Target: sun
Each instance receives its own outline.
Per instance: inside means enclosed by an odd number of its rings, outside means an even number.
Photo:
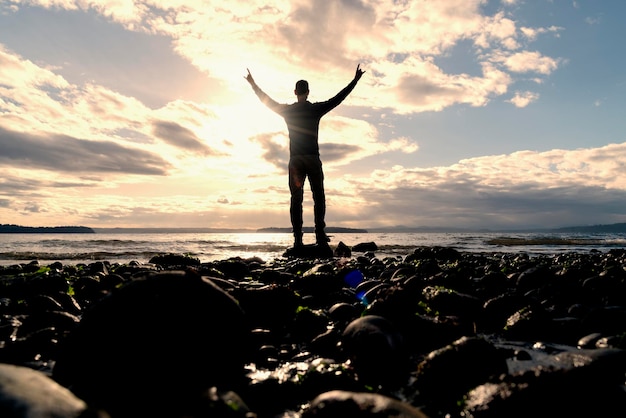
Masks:
[[[251,97],[243,97],[237,102],[226,106],[222,106],[216,109],[216,133],[221,137],[226,138],[230,141],[246,141],[255,136],[279,132],[286,131],[285,123],[281,117],[264,106],[256,96],[251,91]]]

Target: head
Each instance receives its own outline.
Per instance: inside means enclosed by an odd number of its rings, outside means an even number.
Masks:
[[[307,81],[305,80],[298,80],[296,84],[294,92],[296,96],[307,96],[309,92],[309,86]]]

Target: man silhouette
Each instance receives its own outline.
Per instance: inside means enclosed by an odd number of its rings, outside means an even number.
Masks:
[[[294,236],[294,247],[302,246],[303,206],[303,188],[305,180],[308,176],[314,204],[314,218],[316,241],[318,245],[328,245],[329,239],[325,233],[325,216],[326,208],[322,164],[320,159],[318,137],[320,120],[323,116],[341,103],[352,91],[364,73],[358,64],[356,70],[355,75],[352,81],[334,97],[326,101],[313,103],[308,101],[309,87],[307,80],[299,80],[296,84],[294,92],[297,98],[297,102],[290,104],[280,104],[271,98],[258,87],[249,70],[245,78],[252,87],[255,93],[266,106],[284,118],[288,128],[290,156],[289,165],[289,187],[291,195],[290,213],[292,228]]]

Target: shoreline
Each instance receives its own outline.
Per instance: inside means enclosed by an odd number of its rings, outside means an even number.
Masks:
[[[352,257],[363,256],[368,250],[360,250],[364,246],[372,245],[376,247],[372,252],[376,257],[383,258],[392,257],[403,258],[417,249],[432,247],[447,247],[463,253],[490,255],[491,254],[526,254],[533,257],[540,256],[554,257],[563,254],[580,254],[607,253],[614,250],[618,251],[626,247],[622,239],[615,241],[600,240],[593,238],[531,237],[506,237],[485,237],[483,248],[464,248],[472,244],[452,245],[427,245],[407,244],[397,245],[389,244],[377,246],[375,241],[365,242],[346,246],[352,252]],[[131,262],[148,263],[151,258],[168,252],[132,247],[132,241],[129,241],[128,248],[120,248],[118,252],[113,252],[109,247],[116,244],[115,240],[99,249],[78,251],[78,249],[65,253],[54,253],[53,247],[27,251],[22,250],[0,253],[0,267],[38,262],[43,265],[59,262],[66,264],[87,264],[95,262],[106,262],[110,264],[127,264]],[[221,247],[211,248],[212,243],[208,244],[207,253],[184,252],[184,254],[199,258],[204,264],[229,258],[245,258],[258,257],[268,262],[284,259],[290,248],[286,239],[283,246],[279,243],[230,243],[231,248],[220,243]],[[337,243],[330,243],[330,248],[334,251],[345,246],[340,235]],[[195,245],[189,245],[191,250]]]

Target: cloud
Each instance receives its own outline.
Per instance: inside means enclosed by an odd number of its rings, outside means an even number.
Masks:
[[[47,211],[46,210],[37,204],[30,204],[23,208],[23,211],[27,213],[32,214],[44,213]]]
[[[397,166],[390,170],[375,170],[368,176],[355,176],[349,172],[336,171],[327,176],[328,222],[370,228],[395,224],[484,228],[554,227],[595,223],[623,222],[626,212],[623,203],[626,198],[626,182],[621,174],[626,166],[626,142],[597,148],[583,148],[569,151],[557,149],[543,152],[525,151],[466,159],[449,166],[425,168],[408,168]],[[286,171],[283,166],[272,179],[272,187],[263,186],[255,187],[252,178],[239,185],[240,189],[230,187],[226,196],[222,186],[211,199],[185,194],[186,184],[177,179],[170,180],[179,184],[178,195],[153,197],[150,192],[142,194],[139,186],[136,194],[113,195],[108,201],[87,197],[81,200],[82,219],[120,225],[168,225],[191,226],[206,223],[208,218],[212,227],[228,222],[239,227],[253,227],[272,225],[287,225],[288,192],[285,182]],[[71,208],[71,197],[63,197],[57,190],[55,199],[37,200],[33,194],[25,201],[12,202],[24,209],[37,207],[42,214],[59,212],[57,207]],[[39,189],[32,184],[34,193]],[[311,209],[307,204],[305,213]]]
[[[11,131],[0,126],[0,164],[8,164],[26,168],[41,169],[64,172],[106,173],[150,175],[165,175],[171,165],[156,155],[145,151],[122,146],[110,141],[102,141],[84,140],[60,134],[40,135]]]
[[[146,118],[151,111],[134,98],[125,96],[100,86],[88,83],[81,86],[70,84],[62,77],[50,70],[25,59],[0,45],[0,89],[0,111],[4,116],[1,124],[6,128],[18,131],[45,132],[57,132],[77,137],[90,138],[121,129],[129,129],[141,132]]]
[[[287,50],[295,52],[294,59],[305,60],[315,68],[320,70],[328,63],[335,65],[351,65],[356,57],[353,51],[346,51],[349,47],[350,39],[363,35],[370,36],[365,33],[364,28],[374,26],[377,20],[376,9],[362,2],[342,1],[325,2],[315,1],[313,2],[294,2],[287,18],[277,25],[277,34],[281,44],[285,44]]]
[[[342,160],[350,159],[350,156],[355,154],[362,150],[362,148],[356,145],[349,144],[335,143],[327,143],[320,146],[320,152],[325,162],[341,161]]]
[[[398,224],[440,226],[447,225],[498,228],[519,228],[545,225],[560,226],[600,223],[622,222],[626,215],[623,203],[626,198],[626,181],[620,179],[626,163],[626,142],[598,148],[571,150],[553,150],[545,152],[522,151],[506,155],[481,157],[463,160],[451,166],[425,169],[396,167],[390,171],[374,171],[368,179],[356,180],[352,178],[347,183],[338,182],[337,190],[352,190],[351,195],[363,198],[341,206],[357,208],[354,213],[361,220],[370,219],[369,226],[382,219],[379,213],[385,213],[386,225]],[[350,214],[349,210],[345,216],[348,221]]]
[[[558,67],[559,60],[544,56],[540,53],[536,51],[524,51],[508,55],[504,54],[494,58],[495,61],[503,63],[509,70],[517,73],[536,72],[541,74],[548,75]]]
[[[288,138],[283,134],[273,134],[263,134],[253,137],[252,140],[260,144],[262,150],[261,157],[270,164],[282,171],[287,169],[289,156],[288,143]]]
[[[89,187],[94,184],[97,180],[93,178],[79,177],[59,180],[50,175],[50,172],[45,172],[44,176],[33,176],[32,172],[28,172],[18,169],[14,166],[6,169],[0,169],[0,193],[14,198],[20,196],[29,196],[32,198],[40,198],[49,191],[53,193],[63,193],[62,189],[69,189],[76,190]]]
[[[559,37],[559,32],[561,32],[564,28],[556,26],[549,26],[551,27],[543,28],[521,27],[520,30],[523,35],[530,41],[534,41],[539,35],[547,33],[551,33],[555,34],[555,36]]]
[[[339,116],[328,115],[321,121],[319,139],[320,154],[325,167],[330,169],[353,163],[362,159],[392,151],[397,151],[409,154],[417,151],[418,145],[409,138],[404,137],[391,140],[387,143],[380,141],[379,133],[375,126],[363,120],[355,119]],[[279,132],[256,135],[251,139],[262,146],[262,159],[275,166],[282,173],[288,165],[289,156],[287,131],[286,127]]]
[[[418,106],[427,104],[433,102],[445,103],[458,102],[462,94],[462,89],[456,86],[451,83],[447,83],[439,85],[427,77],[418,75],[408,75],[400,80],[398,87],[400,98],[406,103],[411,103]],[[444,98],[450,98],[447,100],[441,100]]]
[[[399,137],[391,140],[388,145],[387,149],[391,151],[400,151],[407,154],[411,154],[416,153],[419,149],[419,145],[409,138],[405,137]]]
[[[508,101],[513,104],[517,107],[522,108],[527,106],[531,103],[539,98],[539,95],[536,93],[527,91],[525,92],[516,92],[513,98]]]
[[[504,94],[517,73],[534,72],[547,76],[559,66],[559,60],[531,50],[521,49],[521,40],[532,42],[539,33],[556,32],[558,28],[521,27],[502,12],[484,16],[482,0],[434,2],[425,8],[421,2],[378,2],[368,3],[348,1],[325,2],[300,0],[286,3],[234,1],[225,9],[221,2],[189,1],[182,5],[170,4],[166,7],[155,4],[145,7],[138,3],[100,2],[95,1],[54,3],[55,7],[96,12],[122,25],[129,30],[169,37],[176,52],[209,76],[208,80],[216,87],[221,85],[223,94],[241,89],[241,79],[232,75],[240,73],[248,62],[255,66],[259,79],[271,80],[266,87],[271,91],[284,87],[284,79],[299,76],[303,78],[319,78],[320,91],[330,91],[347,79],[347,71],[361,61],[368,72],[351,104],[375,105],[382,102],[391,110],[404,114],[443,109],[458,103],[469,103],[477,107],[487,103],[491,97]],[[485,69],[481,77],[471,77],[466,74],[447,74],[432,64],[433,58],[451,50],[455,45],[469,39],[474,40],[476,64]],[[34,3],[49,8],[53,3],[40,1]],[[411,96],[411,92],[425,93],[424,97]]]
[[[174,122],[166,121],[153,121],[153,134],[168,144],[178,148],[198,154],[202,156],[206,156],[215,153],[205,144],[190,130]]]

